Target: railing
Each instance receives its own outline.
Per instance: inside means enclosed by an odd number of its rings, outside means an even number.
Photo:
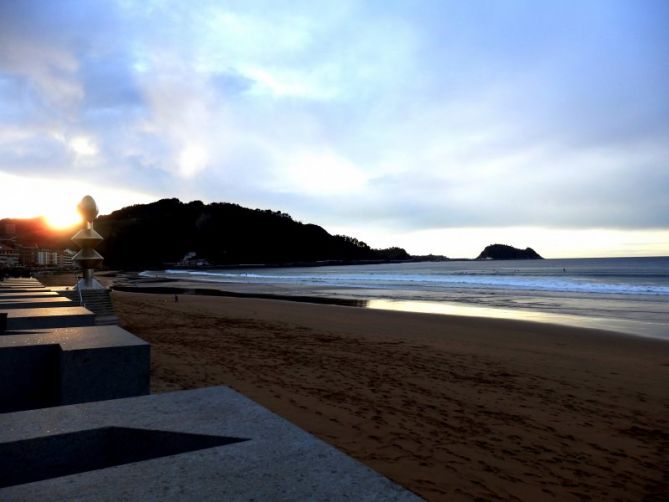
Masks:
[[[85,305],[83,301],[83,297],[82,295],[81,288],[77,287],[77,290],[80,302],[80,306],[85,307]]]

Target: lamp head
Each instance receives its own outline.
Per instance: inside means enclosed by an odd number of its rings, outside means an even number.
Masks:
[[[95,200],[91,196],[87,195],[82,199],[77,206],[78,211],[85,221],[90,223],[94,221],[98,214],[98,209]]]

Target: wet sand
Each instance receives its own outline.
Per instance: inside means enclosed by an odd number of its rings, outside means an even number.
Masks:
[[[669,484],[669,342],[624,336],[598,331],[516,321],[382,311],[330,305],[315,305],[285,301],[180,295],[175,304],[174,296],[113,292],[114,306],[123,326],[152,344],[152,392],[159,392],[224,384],[232,387],[429,500],[655,500],[667,500]]]

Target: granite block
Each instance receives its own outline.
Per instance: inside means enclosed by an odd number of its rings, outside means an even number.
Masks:
[[[7,320],[7,330],[40,329],[85,326],[93,326],[95,319],[94,313],[82,307],[78,306],[76,307],[43,308],[9,309],[5,311],[8,315]]]
[[[129,429],[148,437],[155,434],[172,433],[174,438],[189,434],[222,438],[222,444],[176,454],[98,468],[94,464],[100,452],[90,451],[91,470],[0,488],[0,499],[6,501],[79,500],[113,501],[121,500],[202,501],[240,501],[263,500],[281,501],[312,500],[416,501],[420,498],[343,453],[227,387],[210,388],[67,406],[0,415],[0,452],[16,451],[16,441],[29,441],[21,444],[41,459],[50,458],[55,462],[62,458],[59,435],[72,434],[79,439],[65,443],[68,447],[93,435],[107,434],[104,430],[110,427]],[[175,439],[164,436],[163,444],[168,445]],[[244,439],[237,442],[225,442],[226,438]],[[38,458],[35,470],[40,470]]]
[[[0,336],[0,412],[13,411],[149,394],[150,345],[137,337],[117,326],[96,326],[92,327],[74,327]]]

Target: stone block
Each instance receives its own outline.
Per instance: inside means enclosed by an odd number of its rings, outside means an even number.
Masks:
[[[270,500],[274,501],[313,500],[416,501],[421,499],[355,460],[225,386],[36,410],[0,415],[0,471],[10,471],[1,480],[0,499],[8,501],[77,500],[115,501],[120,500],[199,500]],[[118,452],[118,447],[130,450]],[[143,456],[137,459],[138,449]]]
[[[76,306],[78,305],[71,300],[61,296],[53,296],[55,297],[33,298],[20,298],[8,299],[0,297],[0,311],[11,309],[24,308],[55,308]]]
[[[49,289],[42,287],[32,287],[10,286],[0,286],[0,293],[19,292],[24,292],[28,293],[41,292],[49,291]]]
[[[57,292],[51,291],[24,292],[8,292],[0,292],[0,299],[6,300],[11,299],[19,299],[42,298],[46,298],[61,297]]]
[[[0,286],[10,287],[11,286],[44,286],[39,281],[33,278],[8,278],[0,281]]]
[[[0,348],[0,413],[29,409],[55,406],[59,404],[58,374],[59,370],[59,349],[57,344],[5,347]],[[0,343],[12,337],[5,336],[0,338]]]
[[[77,327],[38,331],[26,334],[0,336],[0,412],[5,412],[149,394],[150,345],[118,326],[97,326],[93,327]]]
[[[77,306],[78,307],[42,308],[10,309],[6,310],[7,315],[7,331],[58,328],[67,327],[90,326],[94,324],[95,318],[94,314],[85,308]]]
[[[111,426],[101,428],[4,443],[0,444],[0,488],[115,466],[240,442],[245,439],[208,435],[190,434]]]

